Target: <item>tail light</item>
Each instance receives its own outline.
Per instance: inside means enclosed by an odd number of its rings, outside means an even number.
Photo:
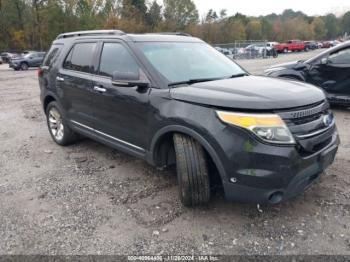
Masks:
[[[40,67],[37,71],[37,73],[38,77],[42,77],[44,72],[45,71],[41,68]]]

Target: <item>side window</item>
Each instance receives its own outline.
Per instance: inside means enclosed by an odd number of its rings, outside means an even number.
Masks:
[[[330,55],[329,58],[329,63],[334,64],[350,64],[350,48],[345,49],[341,50],[336,53]]]
[[[52,65],[56,60],[60,53],[62,48],[62,45],[53,45],[49,51],[44,59],[43,64],[45,66],[52,66]]]
[[[96,44],[97,43],[79,43],[74,45],[74,46],[69,53],[64,62],[63,67],[70,70],[79,71],[89,73],[91,72],[91,68],[92,58],[95,50]]]
[[[99,74],[105,76],[112,77],[113,72],[117,71],[122,72],[128,72],[137,73],[139,72],[139,68],[136,62],[132,56],[128,51],[122,44],[116,43],[104,43],[103,47],[100,61]]]

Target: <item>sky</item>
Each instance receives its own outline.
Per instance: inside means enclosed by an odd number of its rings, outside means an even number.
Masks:
[[[340,15],[350,10],[350,0],[242,0],[193,0],[195,3],[201,17],[211,8],[218,12],[222,9],[227,9],[228,15],[232,15],[238,12],[247,15],[253,16],[266,15],[274,12],[278,14],[282,13],[286,9],[292,9],[295,11],[301,11],[309,15],[323,15],[331,12]]]

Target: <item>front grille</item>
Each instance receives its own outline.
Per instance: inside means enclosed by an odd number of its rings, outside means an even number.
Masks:
[[[285,122],[298,143],[298,147],[303,154],[309,154],[320,150],[328,145],[331,139],[332,134],[332,130],[334,123],[332,123],[332,126],[327,126],[324,120],[325,116],[333,114],[329,110],[329,106],[328,102],[324,101],[323,102],[312,105],[308,107],[296,108],[292,110],[282,111],[277,112],[280,116]]]
[[[318,119],[323,115],[324,115],[324,112],[319,112],[313,115],[305,116],[307,117],[294,118],[290,120],[293,124],[298,125],[300,125],[308,123],[314,121]]]

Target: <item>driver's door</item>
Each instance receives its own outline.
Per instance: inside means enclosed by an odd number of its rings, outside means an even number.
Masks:
[[[349,96],[350,94],[350,47],[343,49],[329,55],[329,57],[325,57],[320,60],[318,64],[313,66],[310,73],[313,84],[321,87],[328,93],[330,97],[335,96]]]
[[[148,115],[150,108],[148,101],[150,89],[149,87],[142,88],[135,86],[130,87],[113,85],[112,80],[113,73],[117,71],[123,73],[132,73],[139,74],[142,70],[135,58],[127,47],[121,42],[103,42],[101,46],[99,65],[98,71],[93,77],[93,103],[94,127],[97,133],[109,142],[113,143],[120,147],[129,149],[137,153],[143,153],[147,143],[148,121]]]

